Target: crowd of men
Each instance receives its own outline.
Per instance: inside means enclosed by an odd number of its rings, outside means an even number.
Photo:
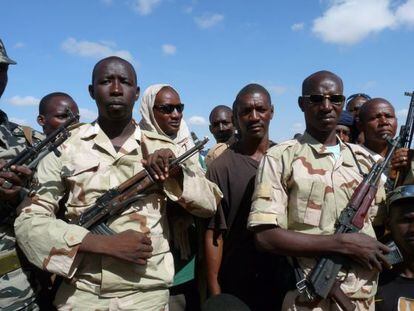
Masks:
[[[68,128],[70,135],[59,148],[42,159],[34,169],[20,164],[4,170],[5,164],[25,149],[35,145],[64,124],[70,114],[79,115],[79,109],[70,95],[60,92],[49,93],[40,100],[37,121],[43,130],[43,134],[9,121],[5,112],[0,113],[0,310],[216,310],[414,310],[414,179],[411,150],[403,148],[397,150],[380,181],[361,230],[353,233],[335,233],[338,217],[347,205],[357,187],[375,164],[381,162],[390,148],[389,139],[397,134],[397,120],[393,105],[383,98],[372,98],[365,94],[356,94],[345,98],[342,78],[330,71],[317,71],[304,79],[298,105],[305,116],[306,131],[283,143],[269,140],[269,125],[276,111],[269,92],[260,84],[248,84],[239,91],[232,106],[217,106],[210,113],[210,130],[217,142],[205,156],[196,154],[171,169],[172,160],[192,149],[195,142],[183,117],[184,106],[176,89],[167,84],[152,85],[144,91],[139,109],[141,119],[138,123],[132,116],[134,106],[140,95],[136,72],[130,62],[112,55],[97,62],[93,69],[89,92],[98,109],[98,119],[88,124],[77,123]],[[143,171],[154,185],[133,199],[121,213],[113,215],[104,221],[112,234],[103,234],[80,225],[79,218],[104,195]],[[307,296],[299,284],[310,275],[318,259],[326,256],[341,258],[343,265],[336,278],[336,296],[315,299]],[[6,86],[9,66],[16,64],[8,55],[0,39],[0,98]],[[404,260],[392,268],[386,256],[391,250],[385,243],[394,240]],[[386,186],[394,180],[402,180],[398,187]]]

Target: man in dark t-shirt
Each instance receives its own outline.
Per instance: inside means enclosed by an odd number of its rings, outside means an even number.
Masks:
[[[414,310],[414,185],[408,185],[396,188],[390,195],[388,203],[389,209],[389,223],[392,237],[403,255],[404,261],[393,269],[385,272],[380,275],[379,289],[376,298],[376,310],[383,311]]]
[[[211,219],[205,237],[205,243],[208,288],[211,295],[226,293],[234,295],[246,303],[253,310],[277,310],[280,306],[274,297],[280,294],[276,287],[278,256],[262,253],[256,250],[252,232],[247,230],[247,219],[249,215],[257,167],[263,155],[272,144],[268,136],[268,127],[273,115],[273,108],[269,94],[265,88],[256,84],[249,84],[239,92],[233,105],[233,113],[236,126],[240,135],[240,139],[223,152],[221,156],[213,161],[209,167],[206,176],[218,185],[223,193],[223,197],[216,216]]]

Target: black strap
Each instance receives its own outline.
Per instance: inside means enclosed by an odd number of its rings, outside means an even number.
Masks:
[[[358,167],[359,172],[363,178],[366,174],[363,171],[357,159],[355,154],[352,149],[349,145],[349,144],[344,142],[345,145],[347,146],[351,153],[355,162],[357,167]]]

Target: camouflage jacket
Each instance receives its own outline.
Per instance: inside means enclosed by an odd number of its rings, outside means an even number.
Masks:
[[[247,223],[250,228],[261,225],[272,225],[302,233],[321,235],[332,235],[335,230],[335,223],[341,212],[345,208],[355,189],[375,161],[372,155],[360,146],[351,144],[346,145],[340,141],[340,157],[336,161],[328,149],[306,132],[300,139],[287,141],[269,149],[260,164],[257,175],[251,212]],[[340,276],[344,278],[341,287],[345,293],[353,298],[364,299],[371,298],[376,294],[378,272],[364,269],[356,264],[350,263],[350,271],[341,271]],[[370,209],[364,226],[361,232],[375,237],[372,223],[378,212],[378,203],[385,199],[385,192],[383,187],[379,187],[376,199]],[[307,274],[316,262],[314,258],[298,258],[299,263]]]
[[[29,271],[23,272],[21,268],[15,270],[0,276],[0,310],[11,310],[30,309],[34,302],[35,296],[28,279],[30,275]],[[0,109],[0,158],[6,161],[10,160],[23,150],[30,144],[35,143],[43,139],[43,135],[35,131],[29,130],[29,128],[20,126],[9,121],[7,115]],[[4,201],[0,201],[0,258],[4,258],[15,252],[16,247],[13,226],[14,220],[16,215],[15,210],[17,206]]]
[[[117,153],[109,139],[96,122],[80,126],[72,131],[72,135],[60,148],[62,155],[58,158],[51,153],[38,164],[37,177],[40,187],[34,197],[26,199],[22,206],[22,212],[15,222],[16,235],[20,246],[30,261],[40,268],[72,279],[72,283],[79,289],[107,297],[118,297],[130,294],[138,290],[167,287],[171,285],[174,273],[173,262],[168,243],[169,231],[165,207],[167,198],[177,202],[195,216],[208,217],[214,214],[221,194],[217,186],[206,179],[198,165],[190,161],[186,161],[183,167],[183,183],[182,187],[172,178],[165,181],[159,191],[153,192],[134,203],[122,215],[114,217],[107,225],[117,233],[130,229],[148,234],[152,239],[153,253],[146,266],[127,263],[111,257],[92,254],[76,254],[80,243],[88,232],[85,228],[56,219],[54,215],[57,211],[60,198],[67,192],[66,218],[70,221],[76,220],[80,214],[92,205],[98,197],[109,189],[117,186],[143,169],[141,162],[142,154],[140,145],[145,144],[149,153],[161,148],[170,148],[175,154],[180,154],[179,147],[158,134],[142,131],[138,127]]]

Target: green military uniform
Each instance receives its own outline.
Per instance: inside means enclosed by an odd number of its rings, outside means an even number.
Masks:
[[[149,153],[162,148],[169,148],[176,154],[180,153],[179,147],[158,134],[140,130],[137,124],[134,134],[129,137],[117,153],[110,140],[97,123],[83,125],[73,130],[70,137],[59,149],[62,154],[59,158],[51,153],[39,163],[37,177],[40,187],[35,195],[22,204],[22,212],[15,222],[16,235],[20,246],[31,262],[43,269],[63,276],[67,279],[58,291],[55,303],[59,309],[82,310],[92,309],[129,310],[162,310],[168,303],[168,287],[172,284],[174,273],[174,266],[168,243],[169,233],[165,207],[167,197],[173,201],[178,202],[189,212],[199,217],[208,217],[214,214],[221,194],[217,186],[206,179],[198,165],[188,160],[183,167],[183,188],[173,179],[166,180],[163,187],[132,204],[129,209],[109,222],[109,227],[117,233],[130,229],[148,234],[151,238],[153,250],[151,257],[146,265],[138,265],[119,260],[113,257],[90,254],[77,254],[80,243],[89,231],[84,228],[59,220],[55,218],[60,198],[68,192],[66,217],[70,222],[78,219],[79,215],[93,204],[97,198],[109,189],[117,186],[143,169],[141,162],[142,156],[141,145],[145,145]]]
[[[262,161],[258,170],[251,212],[248,221],[248,227],[252,228],[261,225],[272,225],[302,233],[320,235],[332,235],[335,230],[335,223],[341,212],[345,208],[355,189],[361,181],[363,173],[367,173],[374,162],[372,155],[358,145],[339,143],[340,154],[338,159],[324,146],[306,132],[299,140],[291,140],[270,148]],[[378,275],[377,271],[369,271],[352,262],[348,271],[342,270],[338,277],[341,281],[341,288],[353,301],[359,310],[366,310],[373,308],[374,298],[376,292]],[[285,298],[283,310],[337,310],[339,307],[329,300],[323,301],[316,306],[311,307],[301,302],[298,292],[294,291],[287,294]],[[373,204],[370,209],[364,226],[361,232],[370,236],[375,237],[372,223],[377,214],[378,208],[378,203],[384,200],[385,193],[381,187]],[[314,266],[317,261],[313,258],[303,258],[297,259],[306,276]]]
[[[0,310],[33,310],[38,308],[35,302],[35,290],[31,286],[29,280],[31,276],[30,271],[22,270],[20,261],[17,255],[13,225],[16,215],[15,210],[17,206],[4,201],[0,201]],[[0,159],[7,161],[14,157],[31,143],[37,142],[44,137],[39,133],[13,123],[9,122],[6,114],[0,109]]]

